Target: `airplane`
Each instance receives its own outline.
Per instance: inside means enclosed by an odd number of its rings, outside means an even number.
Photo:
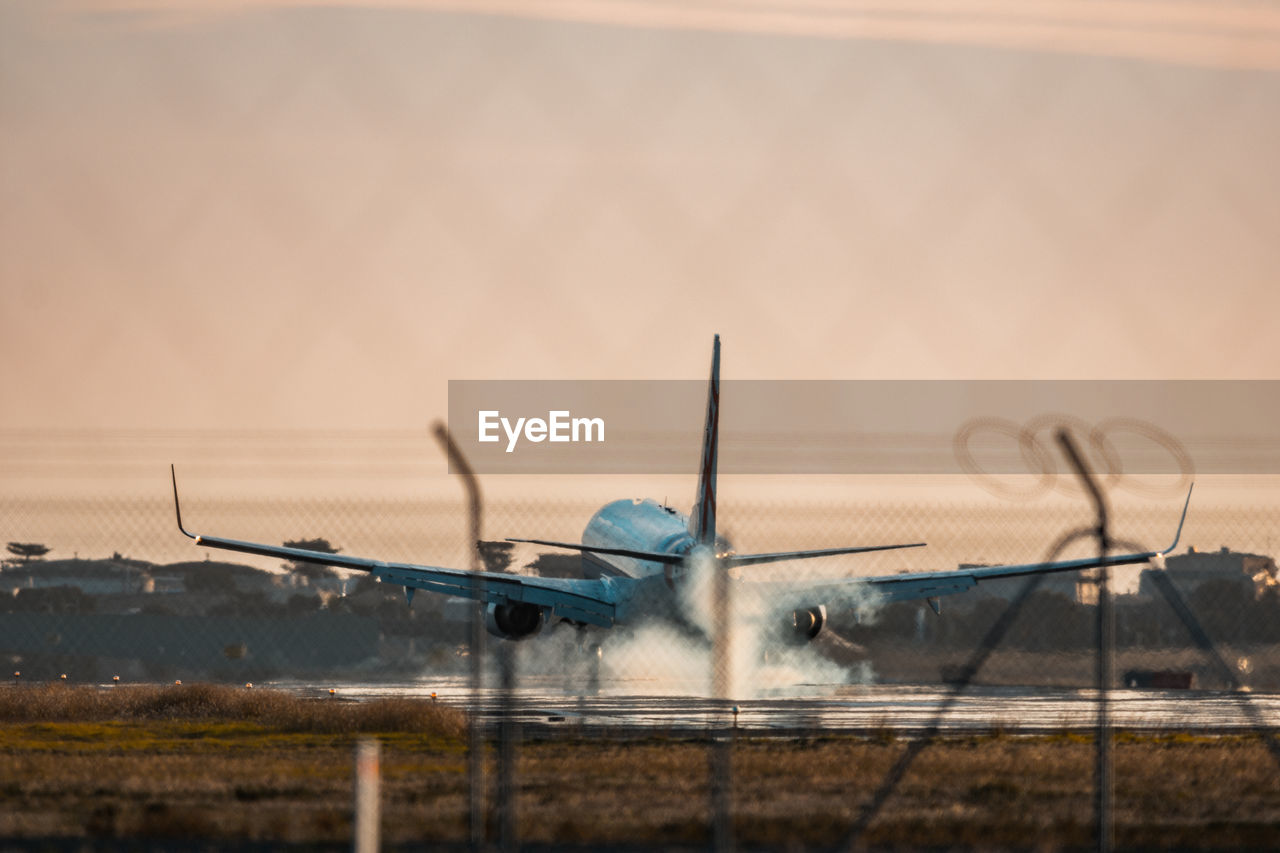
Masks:
[[[611,628],[653,616],[680,618],[679,597],[693,570],[708,566],[723,572],[753,565],[924,546],[920,543],[747,554],[737,554],[725,538],[717,535],[717,474],[720,389],[720,338],[714,338],[696,501],[688,515],[653,500],[620,499],[606,504],[591,517],[579,544],[531,538],[506,540],[579,551],[583,559],[583,578],[547,578],[392,562],[194,534],[183,525],[174,467],[171,471],[178,529],[201,546],[365,572],[383,582],[403,586],[410,606],[416,589],[482,602],[487,632],[505,640],[518,641],[536,637],[546,625],[566,622],[577,627]],[[802,644],[817,638],[827,622],[829,608],[847,608],[923,599],[940,614],[940,597],[970,590],[983,581],[1147,562],[1161,558],[1176,549],[1190,500],[1189,490],[1173,543],[1164,550],[1040,563],[963,568],[957,570],[807,581],[754,582],[738,579],[733,587],[762,592],[773,622],[786,640]]]

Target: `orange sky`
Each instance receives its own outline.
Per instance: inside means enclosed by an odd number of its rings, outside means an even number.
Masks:
[[[1276,13],[1269,3],[1016,4],[894,5],[814,1],[805,5],[597,3],[538,4],[523,18],[502,2],[308,6],[244,3],[233,12],[167,12],[157,3],[0,5],[0,396],[0,427],[417,428],[443,413],[448,378],[702,378],[712,331],[725,337],[725,378],[1276,378],[1280,256],[1280,77]]]

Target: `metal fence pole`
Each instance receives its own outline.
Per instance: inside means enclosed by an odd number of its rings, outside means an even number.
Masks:
[[[353,850],[357,853],[378,853],[380,842],[380,745],[376,739],[363,738],[356,745],[355,758],[354,815]]]
[[[515,781],[517,748],[520,737],[514,699],[516,683],[516,646],[514,642],[503,642],[498,649],[498,658],[500,669],[500,711],[501,715],[498,758],[497,814],[498,845],[502,851],[518,850],[517,819],[517,788]]]
[[[727,569],[716,559],[711,566],[713,589],[712,616],[712,682],[715,712],[712,725],[708,772],[709,776],[712,820],[712,846],[716,853],[725,853],[733,848],[731,813],[732,779],[732,737],[728,717],[731,703],[732,675],[731,631],[729,598],[731,593]]]
[[[1109,712],[1109,693],[1114,671],[1114,617],[1109,585],[1109,568],[1099,568],[1098,585],[1097,621],[1096,629],[1098,646],[1096,670],[1097,694],[1097,734],[1095,764],[1095,812],[1097,849],[1106,853],[1114,848],[1113,800],[1114,796],[1113,763],[1113,734]]]
[[[483,693],[483,665],[485,641],[484,616],[485,585],[478,575],[472,579],[476,593],[470,612],[469,649],[471,702],[468,729],[469,842],[474,850],[485,845],[485,742],[481,713]],[[471,571],[478,573],[482,567],[479,546],[481,539],[482,502],[478,479],[451,437],[445,424],[438,421],[432,429],[448,458],[451,469],[462,478],[468,497],[470,528]]]
[[[1114,663],[1114,617],[1109,586],[1109,568],[1103,565],[1097,571],[1096,635],[1097,639],[1096,678],[1097,715],[1096,726],[1095,783],[1095,829],[1097,850],[1106,852],[1114,847],[1113,796],[1113,734],[1109,717],[1109,692],[1113,677]],[[1107,502],[1091,471],[1065,429],[1057,431],[1057,438],[1072,466],[1084,484],[1094,504],[1097,518],[1095,531],[1099,559],[1104,559],[1111,550]]]

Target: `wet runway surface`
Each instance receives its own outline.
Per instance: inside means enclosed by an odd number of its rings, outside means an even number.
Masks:
[[[693,733],[736,725],[738,729],[765,735],[829,733],[873,733],[888,728],[904,733],[923,731],[936,721],[943,733],[1001,731],[1031,734],[1088,729],[1096,724],[1096,696],[1093,690],[970,686],[938,717],[951,695],[947,685],[801,685],[774,693],[725,702],[664,691],[644,682],[603,683],[592,695],[577,695],[565,688],[562,680],[527,679],[512,695],[512,708],[521,723],[532,729],[573,729],[604,734]],[[1238,694],[1210,691],[1117,689],[1110,694],[1110,717],[1117,728],[1145,730],[1247,731],[1262,726],[1280,728],[1280,694]],[[363,700],[386,697],[437,697],[437,701],[469,709],[477,706],[488,721],[497,721],[502,711],[502,694],[492,687],[481,691],[477,703],[465,678],[451,677],[427,681],[347,684],[334,687],[340,697]],[[328,688],[285,682],[274,685],[303,693],[328,694]]]

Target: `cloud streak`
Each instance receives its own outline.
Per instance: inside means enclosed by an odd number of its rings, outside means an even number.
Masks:
[[[181,21],[199,13],[224,15],[237,10],[332,7],[336,8],[403,9],[639,28],[743,33],[808,38],[894,41],[977,46],[1056,53],[1120,57],[1201,67],[1280,70],[1280,7],[1240,2],[1067,2],[1063,0],[997,0],[876,2],[865,0],[812,0],[800,3],[704,0],[688,2],[655,2],[651,0],[544,0],[535,3],[510,0],[398,0],[330,2],[306,0],[247,0],[174,4],[160,0],[110,0],[82,8],[104,11],[153,13],[151,20]]]

